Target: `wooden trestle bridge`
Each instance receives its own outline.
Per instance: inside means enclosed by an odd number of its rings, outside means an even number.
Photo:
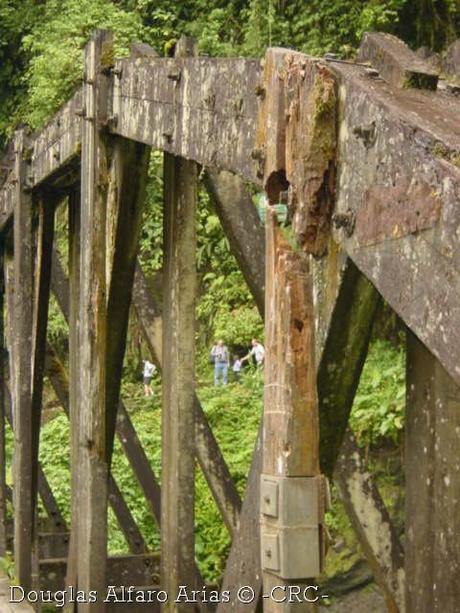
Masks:
[[[19,128],[4,157],[0,205],[2,282],[1,337],[6,336],[0,383],[0,544],[2,551],[13,529],[15,574],[24,590],[74,588],[104,595],[107,585],[162,588],[170,597],[163,609],[268,610],[312,610],[314,603],[288,604],[261,597],[275,586],[313,585],[327,549],[323,521],[327,498],[326,476],[337,481],[348,513],[390,611],[455,613],[460,605],[460,249],[460,100],[455,90],[396,38],[380,34],[366,34],[356,63],[313,58],[291,50],[270,48],[263,60],[198,58],[192,40],[180,39],[173,58],[161,58],[148,45],[134,45],[129,59],[114,59],[111,34],[100,30],[86,46],[83,86],[37,134]],[[195,214],[198,180],[204,179],[229,241],[266,323],[265,411],[244,496],[241,500],[194,389]],[[407,326],[406,524],[403,546],[347,424],[380,296],[385,299]],[[161,490],[120,397],[120,381],[131,302],[136,312],[153,359],[161,367],[163,389]],[[199,463],[233,540],[221,588],[230,592],[230,602],[187,604],[173,602],[180,585],[201,589],[204,583],[194,558],[194,460]],[[66,526],[38,459],[43,378],[47,376],[71,421],[72,526]],[[164,294],[162,310],[150,293],[136,258],[150,148],[164,151]],[[119,439],[162,534],[161,553],[149,551],[110,470],[115,434]],[[294,250],[270,209],[264,233],[245,186],[248,182],[266,191],[270,205],[286,199],[290,232],[298,243]],[[47,318],[51,291],[69,322],[69,369],[47,339]],[[69,213],[69,259],[62,264],[53,245],[55,207],[65,200]],[[107,557],[107,505],[111,504],[131,550],[127,556]],[[5,484],[5,417],[14,427],[13,492]],[[249,585],[256,595],[250,604],[237,600],[237,589]],[[99,601],[78,604],[78,611],[101,611],[111,607]],[[6,500],[12,496],[15,529],[6,520]],[[49,517],[37,518],[38,494]]]

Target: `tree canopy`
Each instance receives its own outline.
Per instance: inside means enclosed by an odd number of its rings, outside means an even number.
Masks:
[[[160,54],[167,54],[181,33],[191,35],[197,39],[202,53],[217,56],[261,56],[268,45],[291,47],[317,56],[330,50],[351,57],[364,31],[369,30],[390,31],[400,36],[413,47],[424,45],[438,51],[458,35],[460,23],[460,0],[335,0],[328,2],[319,0],[0,0],[0,138],[4,141],[18,123],[27,123],[36,128],[43,124],[73,91],[81,77],[81,49],[95,27],[105,27],[114,31],[118,55],[126,54],[131,42],[141,40],[154,46]]]

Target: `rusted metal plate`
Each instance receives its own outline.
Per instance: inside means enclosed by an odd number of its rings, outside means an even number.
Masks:
[[[433,187],[424,182],[408,176],[402,176],[397,178],[394,185],[372,185],[364,192],[363,205],[358,211],[356,219],[356,236],[360,245],[370,245],[385,239],[398,238],[431,227],[439,220],[441,208],[441,201]]]

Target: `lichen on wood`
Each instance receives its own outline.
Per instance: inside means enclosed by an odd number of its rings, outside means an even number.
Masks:
[[[294,231],[301,246],[304,250],[317,256],[326,253],[334,195],[336,138],[336,108],[337,100],[335,79],[327,67],[320,64],[293,58],[287,69],[286,80],[287,104],[286,167],[287,177],[291,185],[289,206],[290,205]]]

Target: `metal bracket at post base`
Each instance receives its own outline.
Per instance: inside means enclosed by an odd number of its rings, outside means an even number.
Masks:
[[[325,549],[324,542],[324,514],[327,504],[327,498],[324,477],[277,477],[261,474],[260,502],[261,516],[261,562],[263,570],[288,580],[316,577],[322,572]]]

